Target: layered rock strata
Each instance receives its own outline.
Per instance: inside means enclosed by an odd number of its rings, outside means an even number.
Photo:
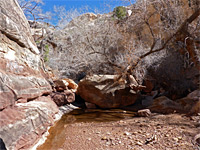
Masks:
[[[52,101],[50,96],[44,96],[51,93],[52,89],[50,84],[46,79],[47,76],[41,68],[40,57],[40,53],[33,39],[28,22],[17,2],[17,0],[0,0],[0,139],[8,150],[22,149],[26,149],[37,141],[42,134],[46,131],[49,126],[53,124],[55,115],[58,111],[57,105]]]

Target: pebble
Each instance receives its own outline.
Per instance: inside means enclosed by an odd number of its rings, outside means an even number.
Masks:
[[[139,131],[136,132],[141,133],[143,132],[139,130]]]
[[[169,137],[169,134],[165,134],[165,137]]]
[[[137,135],[137,132],[133,132],[134,135]]]
[[[179,135],[178,140],[181,140],[183,138],[180,136]]]
[[[143,144],[139,141],[135,143],[137,144],[136,145],[142,146]]]
[[[173,138],[174,141],[177,142],[180,140],[177,138]]]
[[[89,141],[91,141],[91,138],[88,138]]]
[[[101,140],[108,140],[108,138],[106,137],[102,137]]]
[[[96,132],[96,134],[100,134],[100,132]]]
[[[118,121],[121,123],[124,123],[124,121],[122,120]]]
[[[111,142],[106,142],[106,145],[111,145]]]
[[[110,135],[112,133],[108,132],[107,131],[107,135]]]
[[[125,130],[124,135],[131,135],[131,133],[130,133],[126,131]]]

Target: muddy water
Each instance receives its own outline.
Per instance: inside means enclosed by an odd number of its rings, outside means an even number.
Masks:
[[[108,110],[92,109],[82,110],[78,109],[80,110],[74,110],[71,112],[62,116],[62,117],[54,126],[49,129],[49,133],[50,133],[46,140],[44,144],[37,148],[37,150],[56,150],[64,144],[66,138],[65,129],[69,123],[70,124],[77,122],[101,122],[117,121],[125,119],[131,118],[136,114],[133,112],[129,111],[125,111],[116,109]]]

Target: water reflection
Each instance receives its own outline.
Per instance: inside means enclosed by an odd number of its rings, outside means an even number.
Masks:
[[[74,110],[71,112],[62,116],[62,117],[54,126],[50,128],[49,133],[50,133],[45,143],[39,147],[38,148],[37,150],[56,150],[64,144],[66,138],[65,129],[68,126],[65,126],[76,122],[103,122],[116,121],[124,119],[132,118],[135,114],[134,112],[129,111],[125,111],[118,109],[107,110],[95,109],[88,109],[84,110],[80,109],[76,109],[78,110]]]
[[[125,111],[117,109],[109,110],[93,109],[87,109],[85,110],[77,110],[70,112],[70,113],[63,116],[64,117],[62,118],[67,120],[67,116],[68,118],[70,114],[71,115],[75,117],[74,118],[76,119],[76,122],[104,122],[115,121],[123,119],[130,118],[134,116],[134,112],[129,111]]]

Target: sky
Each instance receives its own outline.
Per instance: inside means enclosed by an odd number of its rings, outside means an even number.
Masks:
[[[122,1],[124,0],[42,0],[44,4],[42,5],[41,5],[43,12],[48,12],[48,11],[52,12],[54,10],[54,6],[64,6],[67,11],[69,10],[76,9],[81,9],[87,6],[88,8],[87,12],[97,13],[97,12],[101,14],[103,13],[107,13],[113,11],[115,7],[120,6],[126,6],[131,4],[129,2],[125,2],[126,0]],[[59,19],[55,16],[49,22],[54,25],[56,25],[57,24]],[[134,0],[130,0],[132,1]],[[99,11],[96,11],[97,10]]]
[[[116,6],[126,5],[128,4],[121,1],[123,0],[43,0],[44,4],[42,7],[44,11],[49,11],[53,10],[53,6],[55,5],[59,6],[63,6],[64,5],[67,10],[69,10],[75,8],[81,8],[85,6],[89,6],[91,12],[96,9],[100,10],[102,12],[108,12],[113,10]],[[106,5],[110,5],[111,6],[110,8],[106,7]]]

